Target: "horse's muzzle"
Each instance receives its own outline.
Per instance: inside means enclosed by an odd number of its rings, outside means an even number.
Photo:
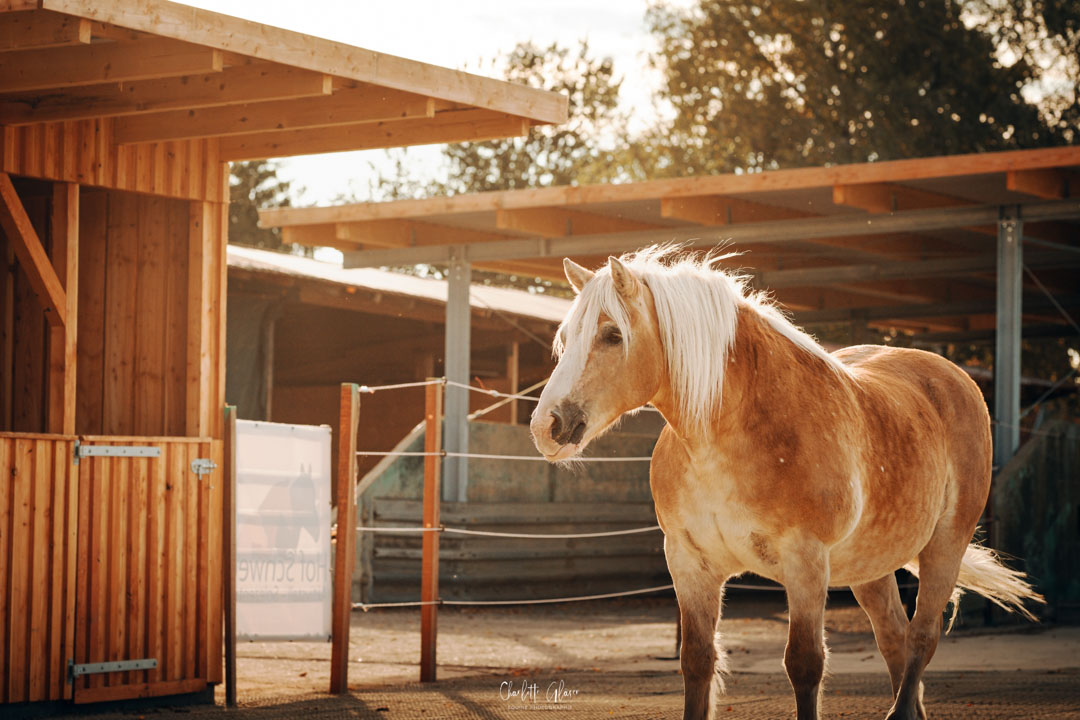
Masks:
[[[561,446],[580,443],[586,431],[587,417],[581,408],[575,404],[566,403],[551,410],[552,421],[550,427],[550,437]]]

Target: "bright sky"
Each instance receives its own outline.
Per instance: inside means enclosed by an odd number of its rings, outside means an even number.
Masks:
[[[646,67],[647,52],[654,46],[643,19],[650,0],[548,0],[542,2],[515,0],[354,0],[349,2],[322,0],[184,0],[188,4],[374,50],[449,67],[493,75],[489,60],[509,52],[519,41],[531,41],[543,47],[554,42],[573,49],[581,38],[588,38],[592,55],[613,57],[617,74],[624,76],[621,103],[631,111],[639,124],[652,118],[651,94],[659,78]],[[348,194],[365,200],[373,172],[371,164],[385,163],[386,152],[342,153],[283,160],[281,176],[304,188],[294,200],[301,205],[329,203],[333,198]],[[441,171],[438,150],[432,146],[407,151],[417,173],[434,176]]]

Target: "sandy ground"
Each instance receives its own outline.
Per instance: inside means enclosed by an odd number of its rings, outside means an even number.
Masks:
[[[678,673],[674,644],[676,609],[673,599],[632,599],[585,604],[472,609],[464,608],[442,609],[439,614],[438,677],[442,680],[483,675],[521,676],[572,671],[615,673]],[[929,672],[1052,671],[1080,667],[1080,627],[1024,624],[997,628],[958,628],[942,639]],[[418,681],[419,613],[414,609],[353,612],[349,670],[350,688],[367,688]],[[735,673],[782,673],[781,660],[788,630],[784,600],[743,596],[728,601],[721,624],[722,643],[729,653],[729,670]],[[322,691],[328,686],[328,643],[241,643],[238,648],[238,694],[290,690],[299,692]],[[826,615],[830,673],[885,673],[885,665],[876,648],[868,618],[851,599],[833,599]]]
[[[615,717],[630,720],[682,717],[682,683],[674,650],[676,608],[673,599],[630,599],[586,604],[473,609],[449,608],[439,612],[438,683],[419,685],[419,612],[414,608],[352,613],[349,694],[328,696],[329,643],[241,643],[238,648],[238,709],[225,709],[223,687],[216,688],[217,706],[96,708],[97,720],[356,720],[536,719],[538,710],[577,720]],[[960,628],[943,640],[926,676],[926,698],[931,717],[940,720],[977,718],[981,720],[1080,719],[1080,627],[1018,625],[1000,628]],[[737,596],[729,600],[721,626],[731,671],[718,710],[718,718],[787,718],[793,715],[792,693],[780,665],[786,634],[786,612],[782,597]],[[885,666],[876,650],[869,624],[858,605],[842,597],[833,599],[826,614],[831,670],[822,703],[824,719],[881,720],[891,701]]]

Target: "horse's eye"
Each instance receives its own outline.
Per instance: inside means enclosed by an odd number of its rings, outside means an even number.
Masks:
[[[622,335],[617,327],[607,327],[603,329],[601,336],[604,343],[611,345],[619,345],[622,341]]]

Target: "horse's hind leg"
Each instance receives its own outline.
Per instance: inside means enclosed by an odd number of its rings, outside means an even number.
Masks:
[[[891,574],[871,582],[851,587],[853,594],[869,618],[872,625],[877,646],[887,665],[891,682],[892,696],[895,700],[902,679],[906,658],[906,636],[908,620],[901,601],[895,574]]]
[[[922,697],[922,673],[936,651],[942,628],[942,616],[955,587],[962,559],[971,535],[970,531],[965,535],[947,518],[942,518],[929,542],[919,554],[919,586],[916,603],[916,611],[908,627],[905,646],[906,658],[901,684],[886,720],[922,720],[926,718]]]
[[[705,720],[712,717],[714,697],[720,683],[717,648],[715,637],[722,595],[722,580],[717,580],[711,573],[703,572],[701,561],[682,549],[675,547],[669,538],[665,544],[668,565],[674,581],[679,606],[682,635],[680,659],[684,685],[684,720]]]

